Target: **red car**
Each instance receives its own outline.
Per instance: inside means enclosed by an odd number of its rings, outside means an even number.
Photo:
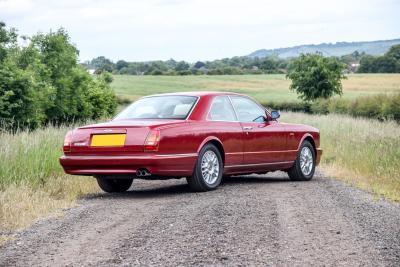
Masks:
[[[162,179],[186,177],[187,181],[191,188],[197,191],[205,191],[215,189],[220,183],[223,176],[240,174],[263,173],[278,170],[286,171],[292,180],[311,180],[314,174],[315,167],[320,161],[321,154],[319,130],[306,125],[282,123],[278,121],[279,111],[269,111],[248,96],[233,93],[213,92],[189,92],[155,95],[143,97],[129,106],[109,122],[80,127],[67,133],[63,147],[64,155],[59,160],[66,173],[76,175],[90,175],[96,178],[101,189],[107,192],[122,192],[128,190],[134,178],[149,179]]]

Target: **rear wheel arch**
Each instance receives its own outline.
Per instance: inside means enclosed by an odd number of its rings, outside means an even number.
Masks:
[[[216,137],[209,137],[205,139],[198,148],[197,151],[198,154],[202,148],[207,144],[209,143],[214,145],[219,151],[222,159],[223,164],[225,165],[225,151],[222,142]]]

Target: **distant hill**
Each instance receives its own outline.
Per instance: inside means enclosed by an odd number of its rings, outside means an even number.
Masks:
[[[309,45],[303,45],[291,47],[274,49],[261,49],[254,52],[247,56],[254,57],[259,57],[276,56],[280,58],[285,58],[296,57],[303,53],[311,53],[320,52],[326,56],[340,56],[350,54],[355,51],[362,52],[372,55],[381,55],[388,51],[388,49],[392,46],[400,43],[400,39],[395,39],[391,40],[384,40],[365,42],[346,42],[328,43],[324,43],[316,45],[313,44]]]

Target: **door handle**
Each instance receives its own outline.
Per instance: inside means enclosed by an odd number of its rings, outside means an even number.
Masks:
[[[242,130],[248,131],[253,129],[254,128],[250,126],[246,126],[242,128],[244,129]]]

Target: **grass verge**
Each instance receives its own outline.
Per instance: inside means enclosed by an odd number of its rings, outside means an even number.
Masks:
[[[332,114],[326,115],[312,115],[288,112],[282,114],[282,121],[288,122],[308,124],[320,129],[321,135],[321,146],[324,151],[321,166],[327,174],[338,178],[366,190],[395,201],[400,201],[400,127],[394,122],[380,122],[375,120],[359,118],[353,118],[348,116]]]
[[[6,239],[11,231],[25,227],[40,218],[61,209],[73,206],[78,198],[86,194],[98,191],[97,186],[94,180],[88,177],[66,176],[58,162],[59,157],[62,153],[61,148],[65,133],[70,127],[46,127],[48,128],[36,130],[32,132],[24,131],[13,134],[0,131],[0,240]]]
[[[0,192],[0,229],[6,232],[26,227],[34,221],[51,213],[57,212],[61,209],[72,207],[75,203],[77,199],[89,193],[97,192],[98,190],[94,180],[87,177],[72,177],[61,176],[53,177],[45,186],[33,187],[28,184],[10,185]]]

